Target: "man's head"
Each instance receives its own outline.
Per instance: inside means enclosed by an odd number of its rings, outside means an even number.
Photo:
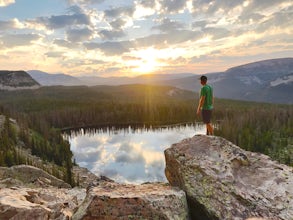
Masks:
[[[201,82],[201,84],[204,84],[202,85],[206,84],[207,80],[207,77],[203,75],[199,78]]]

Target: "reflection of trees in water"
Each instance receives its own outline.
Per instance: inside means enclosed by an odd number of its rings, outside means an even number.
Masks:
[[[165,125],[158,126],[157,124],[156,126],[141,124],[119,124],[111,125],[107,124],[96,126],[92,126],[78,127],[65,129],[63,130],[63,134],[67,137],[72,137],[86,134],[88,135],[92,135],[101,133],[116,134],[123,132],[124,133],[134,133],[143,131],[144,132],[152,131],[159,132],[163,130],[164,129],[170,130],[179,129],[183,128],[187,126],[194,127],[195,129],[199,129],[203,126],[203,122],[198,122],[192,123],[186,122],[184,123],[180,123]]]
[[[201,124],[187,123],[159,127],[141,126],[114,126],[98,128],[75,129],[71,134],[71,138],[73,145],[73,150],[77,158],[77,163],[87,164],[86,166],[93,172],[101,173],[106,176],[118,182],[125,182],[140,183],[150,181],[166,181],[164,173],[165,162],[164,159],[164,149],[179,141],[184,138],[192,136],[203,127]],[[103,157],[93,155],[93,153],[97,154],[103,150]],[[89,161],[88,158],[97,158],[93,161]],[[84,155],[79,158],[79,154]]]

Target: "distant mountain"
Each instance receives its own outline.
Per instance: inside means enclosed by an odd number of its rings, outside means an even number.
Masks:
[[[225,79],[216,83],[214,88],[223,89],[224,85],[228,87],[230,81],[235,90],[235,94],[232,96],[224,93],[224,91],[220,92],[220,97],[227,97],[237,99],[240,97],[245,100],[260,101],[272,102],[277,103],[286,103],[293,104],[293,58],[285,58],[281,59],[277,59],[261,61],[248,64],[237,67],[232,68],[228,70],[224,73]]]
[[[223,72],[210,73],[204,74],[208,76],[208,83],[214,87],[215,96],[221,98],[252,101],[263,102],[280,103],[293,104],[293,76],[293,58],[280,58],[255,62],[231,68]],[[110,77],[106,78],[93,76],[75,77],[63,74],[49,74],[44,72],[33,70],[35,71],[28,71],[31,76],[42,85],[85,85],[89,86],[102,85],[115,85],[138,84],[146,84],[167,85],[174,86],[181,89],[199,92],[201,86],[198,79],[199,76],[191,73],[169,74],[161,74],[143,75],[135,77]]]
[[[281,59],[275,59],[256,62],[231,68],[224,72],[205,74],[208,78],[208,83],[212,85],[214,89],[215,97],[242,100],[262,102],[281,103],[293,104],[293,58],[283,58]],[[199,91],[201,87],[198,79],[198,75],[189,77],[161,82],[164,84],[175,86],[179,88],[195,91]]]
[[[84,85],[90,86],[103,85],[116,85],[139,84],[157,84],[158,82],[190,76],[195,74],[190,73],[170,74],[157,74],[143,75],[135,77],[104,77],[92,76],[74,77],[69,75],[63,74],[52,74],[37,70],[29,70],[28,73],[37,81],[42,85],[46,86],[61,85],[67,86]]]
[[[39,87],[40,86],[39,83],[34,80],[29,74],[24,71],[14,71],[4,70],[0,70],[0,90],[9,90],[28,89],[34,89]]]
[[[30,75],[33,78],[42,85],[44,86],[61,85],[67,86],[82,85],[85,83],[76,78],[69,75],[63,74],[51,74],[37,70],[30,70],[28,71],[27,71]]]
[[[116,85],[137,84],[159,84],[159,82],[169,80],[177,79],[185,77],[195,75],[191,73],[181,73],[179,74],[154,74],[142,75],[134,77],[101,77],[89,76],[79,77],[79,79],[85,83],[85,84],[90,86],[97,85]]]

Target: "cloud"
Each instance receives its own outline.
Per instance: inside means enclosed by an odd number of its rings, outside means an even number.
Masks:
[[[92,42],[87,42],[83,45],[89,50],[99,49],[106,55],[110,56],[119,55],[123,55],[123,54],[131,51],[132,48],[138,50],[142,48],[152,47],[161,48],[165,48],[177,44],[193,40],[196,40],[202,37],[203,33],[199,31],[179,30],[169,30],[169,33],[155,34],[140,38],[138,38],[132,41],[108,41],[100,43]],[[113,39],[115,37],[119,37],[123,35],[119,33],[111,32],[107,32],[103,31],[105,32],[100,32],[100,34],[104,34],[103,38]],[[114,36],[110,35],[114,33]]]
[[[68,8],[67,9],[68,14],[84,14],[84,10],[80,7],[78,5],[74,5],[72,6],[71,6]]]
[[[293,12],[291,11],[282,11],[274,14],[268,19],[264,21],[257,27],[257,31],[260,32],[262,32],[272,28],[290,28],[290,26],[292,31],[292,24]],[[292,8],[293,10],[293,7]]]
[[[108,9],[104,11],[104,13],[106,17],[116,18],[123,15],[125,16],[132,17],[132,16],[134,12],[134,8],[132,7],[115,7],[117,8]]]
[[[62,15],[47,17],[39,17],[34,20],[29,20],[28,22],[32,23],[41,24],[45,26],[49,29],[59,29],[64,28],[69,26],[78,25],[89,25],[91,24],[89,16],[85,14],[73,14],[71,15]]]
[[[11,29],[16,28],[17,28],[18,24],[17,19],[12,19],[14,20],[4,21],[0,21],[0,30],[2,31]]]
[[[84,28],[80,29],[70,29],[66,31],[68,41],[73,42],[82,42],[90,39],[93,34],[93,31],[87,28]]]
[[[193,5],[194,13],[204,13],[208,16],[207,17],[210,15],[215,15],[216,12],[221,11],[225,12],[225,14],[234,9],[235,7],[244,5],[243,4],[243,0],[236,0],[232,1],[228,0],[224,0],[220,1],[216,0],[193,0]]]
[[[115,162],[120,163],[139,163],[137,162],[143,163],[144,159],[142,155],[138,154],[133,154],[133,152],[127,152],[129,153],[125,152],[117,156],[116,157]]]
[[[226,37],[228,37],[229,36],[231,32],[224,28],[205,28],[201,30],[205,33],[203,34],[206,34],[211,35],[214,40],[219,39]]]
[[[99,4],[104,2],[106,0],[68,0],[68,3],[71,4],[75,5],[75,4],[79,5],[80,4],[88,5],[89,4]]]
[[[180,11],[184,9],[186,5],[186,0],[164,0],[160,1],[161,6],[161,10],[163,10],[165,12],[170,13],[174,13]]]
[[[172,21],[168,18],[164,18],[166,19],[163,19],[162,24],[158,25],[153,27],[152,29],[157,29],[161,31],[166,33],[172,31],[180,29],[183,29],[184,28],[184,24],[181,23],[176,21]]]
[[[143,0],[140,2],[140,6],[141,5],[146,8],[152,8],[156,5],[156,1],[154,0]]]
[[[34,41],[38,40],[42,38],[40,35],[36,34],[7,34],[9,35],[4,35],[0,37],[0,43],[2,40],[2,45],[5,47],[10,48],[18,46],[27,46],[31,44]]]
[[[198,31],[182,30],[173,30],[168,32],[168,34],[164,33],[165,34],[156,34],[141,38],[136,39],[135,41],[137,46],[140,47],[149,47],[154,46],[158,48],[163,48],[176,44],[182,43],[188,41],[199,39],[202,35],[202,32]]]
[[[136,146],[135,143],[123,142],[125,143],[122,143],[116,155],[115,162],[120,163],[145,163],[145,160],[143,156],[143,153],[140,148],[138,151],[139,146]]]
[[[99,32],[100,37],[104,40],[111,40],[123,37],[125,36],[125,33],[121,30],[103,30]]]
[[[79,46],[78,45],[72,42],[66,41],[68,40],[60,39],[56,39],[52,42],[55,44],[61,47],[69,48],[73,49],[71,48],[75,48]]]
[[[281,8],[283,3],[293,4],[292,3],[292,1],[288,0],[277,0],[279,1],[273,0],[251,0],[248,5],[244,8],[243,15],[247,15],[253,13],[261,12],[265,12],[268,9],[273,8],[278,9],[280,6]],[[282,6],[284,7],[286,7],[286,6]]]
[[[0,7],[5,7],[11,4],[14,4],[15,2],[15,0],[0,0]]]
[[[47,57],[58,58],[63,56],[64,52],[54,51],[50,52],[45,53],[45,54]]]
[[[113,27],[111,28],[117,29],[121,29],[126,23],[127,22],[123,19],[119,18],[111,22],[110,21],[110,25]]]
[[[129,52],[131,47],[134,45],[131,42],[127,41],[118,41],[116,42],[112,42],[94,43],[84,43],[84,46],[89,50],[100,49],[105,55],[112,56],[117,55],[121,55],[126,52]]]
[[[78,162],[87,162],[89,164],[93,164],[101,159],[102,155],[102,151],[101,153],[100,149],[95,150],[91,149],[90,151],[85,151],[76,153],[74,156]]]
[[[224,69],[224,64],[231,65],[223,58],[229,54],[236,54],[240,60],[246,52],[262,54],[278,53],[282,49],[285,56],[292,53],[289,41],[292,37],[292,10],[293,4],[291,0],[220,0],[143,0],[129,1],[81,0],[65,0],[68,4],[61,3],[58,8],[59,14],[54,14],[55,1],[45,4],[37,4],[35,10],[30,13],[22,9],[23,5],[14,0],[0,0],[0,7],[14,3],[13,7],[1,7],[0,36],[1,48],[24,46],[26,42],[29,47],[34,46],[38,55],[32,60],[20,63],[32,66],[37,64],[47,72],[49,65],[38,58],[50,57],[55,59],[47,59],[55,64],[56,68],[63,67],[60,71],[71,73],[92,71],[96,70],[96,74],[104,74],[108,69],[113,74],[122,75],[138,73],[137,64],[145,63],[146,50],[153,49],[159,68],[151,70],[153,71],[176,72],[181,71],[198,72],[198,66],[187,63],[190,58],[207,56],[207,60],[222,60],[221,67],[218,63],[206,65],[207,71],[218,71]],[[8,51],[17,53],[21,50],[30,50],[23,47]],[[95,59],[104,61],[103,65],[95,64]],[[115,56],[115,65],[112,57],[106,56]],[[241,48],[247,49],[240,53]],[[2,55],[7,53],[2,49]],[[180,58],[187,60],[179,62]],[[265,45],[259,42],[266,42]],[[40,16],[41,11],[44,15]],[[133,61],[129,60],[130,56]]]
[[[192,23],[192,25],[193,28],[201,28],[199,29],[204,28],[208,25],[208,22],[205,20],[199,20]]]
[[[239,21],[240,19],[241,23],[249,23],[247,24],[251,23],[256,24],[254,23],[259,23],[265,16],[258,13],[251,13],[247,15],[243,15],[239,16]]]

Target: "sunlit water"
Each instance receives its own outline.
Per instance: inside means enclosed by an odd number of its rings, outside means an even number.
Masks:
[[[79,132],[71,133],[67,138],[69,141],[77,164],[88,169],[97,175],[103,175],[121,183],[133,183],[154,182],[158,181],[163,182],[167,181],[164,173],[165,163],[164,150],[169,147],[174,143],[177,143],[186,138],[192,137],[196,134],[205,134],[205,127],[201,125],[183,125],[185,126],[170,127],[155,129],[148,129],[144,128],[134,129],[130,127],[125,129],[115,129],[111,128],[96,130],[89,132],[85,132],[82,128]]]

